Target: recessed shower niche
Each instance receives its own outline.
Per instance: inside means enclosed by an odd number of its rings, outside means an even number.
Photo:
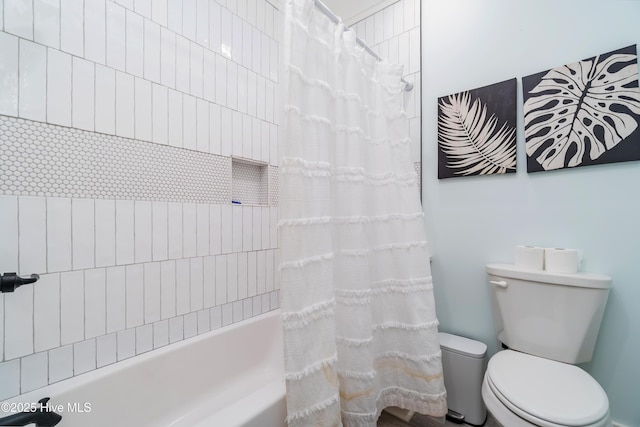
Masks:
[[[241,158],[233,158],[232,159],[232,203],[237,203],[245,205],[268,205],[268,165],[267,163]]]

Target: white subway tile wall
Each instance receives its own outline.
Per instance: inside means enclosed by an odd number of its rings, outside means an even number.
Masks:
[[[277,184],[278,86],[281,13],[266,0],[244,2],[161,0],[5,0],[0,3],[0,177],[0,272],[40,273],[41,281],[0,297],[0,400],[7,398],[278,308]],[[262,206],[231,206],[231,154],[268,164],[268,177],[259,188]]]

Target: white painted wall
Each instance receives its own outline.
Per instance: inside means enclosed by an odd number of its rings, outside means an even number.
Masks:
[[[423,200],[433,251],[433,272],[438,313],[442,330],[475,338],[487,343],[492,354],[499,349],[494,330],[484,265],[490,262],[513,262],[513,246],[520,244],[572,247],[584,251],[583,271],[610,274],[614,281],[593,360],[584,366],[608,392],[613,419],[628,426],[640,426],[640,368],[638,364],[640,349],[640,290],[638,266],[640,237],[638,183],[640,176],[640,162],[634,162],[530,174],[526,174],[522,112],[522,95],[518,93],[518,173],[506,176],[459,178],[439,181],[437,175],[437,97],[517,77],[520,93],[521,77],[640,42],[640,2],[587,0],[519,2],[504,0],[422,1],[423,151]]]

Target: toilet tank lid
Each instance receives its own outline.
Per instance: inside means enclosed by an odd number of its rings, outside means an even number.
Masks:
[[[460,336],[442,332],[439,332],[439,341],[442,349],[457,353],[466,356],[480,359],[485,357],[487,351],[487,347],[484,343]]]
[[[487,273],[494,276],[545,283],[596,289],[608,289],[612,287],[612,279],[608,276],[599,274],[583,273],[564,274],[562,273],[553,273],[542,270],[528,270],[517,267],[511,264],[487,264],[486,269]]]

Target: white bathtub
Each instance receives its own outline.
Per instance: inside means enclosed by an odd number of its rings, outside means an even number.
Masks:
[[[167,426],[230,427],[234,426],[257,427],[284,427],[286,414],[280,314],[278,310],[111,365],[16,397],[7,402],[35,402],[44,397],[51,397],[50,406],[63,405],[61,427],[106,427],[121,426],[160,427]],[[80,412],[74,409],[85,407],[85,403],[90,404],[90,412]]]

